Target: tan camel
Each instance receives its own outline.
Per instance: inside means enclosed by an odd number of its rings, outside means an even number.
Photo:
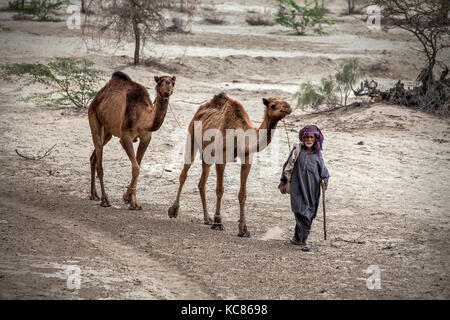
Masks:
[[[120,142],[132,164],[132,179],[123,196],[124,202],[130,204],[129,209],[143,209],[138,204],[136,198],[136,187],[142,159],[151,140],[152,132],[160,128],[166,115],[170,96],[173,92],[176,77],[163,76],[161,77],[155,76],[157,96],[152,104],[147,88],[131,80],[129,76],[122,72],[115,72],[107,85],[100,90],[89,106],[88,114],[92,137],[95,149],[90,158],[91,172],[91,200],[99,200],[96,190],[95,181],[95,170],[100,182],[102,195],[100,206],[109,207],[110,203],[106,194],[103,179],[102,157],[103,148],[113,136],[120,138]],[[139,143],[136,156],[135,154],[133,144],[139,137]]]
[[[190,161],[186,160],[179,179],[179,187],[175,201],[168,211],[169,217],[177,218],[179,208],[180,195],[187,176],[188,171],[195,157],[196,150],[201,148],[202,160],[202,172],[198,187],[200,193],[204,215],[204,223],[209,224],[213,223],[212,228],[218,230],[224,230],[220,217],[221,201],[224,190],[223,180],[225,167],[227,160],[227,141],[223,142],[220,146],[223,150],[221,161],[214,159],[217,174],[216,189],[217,200],[214,221],[211,221],[207,210],[205,186],[208,178],[212,162],[205,161],[205,148],[213,141],[197,141],[198,137],[194,136],[195,122],[201,120],[201,131],[204,132],[209,129],[216,129],[218,134],[213,139],[216,144],[218,135],[226,138],[226,129],[239,129],[252,131],[257,137],[256,146],[252,146],[246,140],[244,147],[245,160],[241,158],[240,190],[238,196],[240,207],[239,231],[238,236],[245,237],[251,237],[246,225],[245,214],[246,190],[247,179],[251,166],[250,158],[252,153],[261,151],[270,143],[273,132],[279,121],[292,112],[290,105],[280,98],[272,98],[262,99],[265,106],[264,120],[259,128],[254,128],[244,107],[238,102],[222,93],[200,106],[189,125],[189,133],[186,151],[190,148]],[[234,149],[230,154],[235,162],[239,151],[238,144],[233,143]],[[261,138],[266,139],[263,146]],[[211,155],[217,154],[217,150]],[[235,136],[231,138],[236,140]]]

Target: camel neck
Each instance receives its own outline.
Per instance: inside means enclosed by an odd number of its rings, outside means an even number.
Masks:
[[[166,115],[169,101],[169,98],[164,98],[162,97],[158,94],[155,101],[155,108],[153,109],[151,125],[149,130],[151,131],[155,131],[159,129],[163,123]]]
[[[264,119],[260,126],[257,130],[258,137],[258,141],[257,152],[261,151],[270,144],[274,130],[277,125],[278,121],[271,120],[268,116],[266,112],[264,118]]]

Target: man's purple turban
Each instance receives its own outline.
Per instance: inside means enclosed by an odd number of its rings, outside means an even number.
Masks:
[[[324,138],[323,135],[318,127],[314,125],[307,125],[299,131],[299,138],[302,143],[305,136],[305,135],[310,134],[314,134],[316,139],[315,140],[314,148],[317,152],[322,150],[323,142]]]

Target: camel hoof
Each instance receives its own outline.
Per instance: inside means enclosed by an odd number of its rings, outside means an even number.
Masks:
[[[241,237],[247,238],[251,238],[251,236],[250,232],[247,231],[243,233],[239,233],[238,236]]]
[[[126,192],[125,192],[123,196],[123,200],[125,204],[131,204],[131,199],[130,201],[131,195]]]
[[[111,207],[111,203],[110,205],[109,201],[102,200],[102,203],[101,201],[100,206],[105,207]]]
[[[225,230],[224,226],[221,224],[213,224],[211,228],[211,229],[223,231]]]
[[[207,225],[211,225],[213,222],[214,221],[210,218],[206,219],[204,219],[204,224]]]
[[[90,200],[99,201],[100,199],[97,195],[93,196],[91,194],[90,199]]]
[[[130,201],[130,206],[127,208],[130,210],[143,210],[142,206],[134,204]]]
[[[168,216],[171,218],[176,218],[178,216],[179,206],[175,204],[176,205],[174,205],[168,209]]]

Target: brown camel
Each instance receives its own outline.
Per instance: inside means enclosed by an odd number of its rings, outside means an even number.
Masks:
[[[129,76],[122,72],[115,72],[106,86],[100,90],[89,106],[88,114],[91,131],[95,149],[90,158],[91,172],[91,200],[99,200],[96,190],[95,181],[95,170],[100,182],[102,195],[100,206],[109,207],[110,203],[106,194],[103,179],[102,157],[103,148],[113,136],[120,138],[120,142],[132,164],[132,179],[123,196],[124,202],[130,204],[129,209],[143,209],[138,204],[136,198],[136,187],[142,159],[151,140],[152,132],[160,128],[166,115],[170,96],[173,92],[176,77],[163,76],[161,77],[155,76],[157,97],[152,104],[149,94],[145,87],[131,80]],[[139,145],[135,156],[133,144],[139,137]]]
[[[204,223],[209,224],[213,223],[212,228],[218,230],[224,230],[220,217],[221,201],[224,190],[223,182],[225,166],[227,161],[235,161],[239,152],[242,162],[241,166],[239,199],[240,209],[239,231],[238,236],[245,237],[251,237],[246,225],[245,214],[246,190],[247,179],[251,166],[251,154],[262,150],[270,143],[273,132],[279,121],[292,112],[290,105],[280,98],[272,98],[262,99],[265,106],[264,120],[258,129],[254,127],[244,107],[238,102],[222,93],[200,106],[190,123],[186,151],[191,153],[187,157],[179,179],[179,187],[175,201],[168,211],[169,217],[176,218],[178,214],[180,195],[187,176],[188,171],[195,157],[196,150],[201,148],[202,160],[202,174],[198,185],[204,213]],[[205,186],[208,178],[212,162],[215,162],[217,176],[216,187],[217,200],[214,221],[211,221],[207,210]],[[226,156],[228,143],[222,137],[227,137],[226,130],[230,129],[237,130],[241,129],[246,132],[253,132],[257,139],[253,145],[244,139],[243,147],[239,147],[239,143],[232,143],[234,150],[229,150],[232,159]],[[211,142],[202,140],[198,142],[198,135],[194,136],[194,129],[198,131],[195,122],[201,120],[201,131],[204,132],[209,129],[215,129],[218,134],[212,137],[215,144],[213,156],[221,151],[223,155],[219,155],[212,161],[206,161],[205,149]],[[222,138],[222,143],[217,145],[218,137]],[[236,141],[236,136],[227,138]],[[264,146],[261,139],[266,139]]]

